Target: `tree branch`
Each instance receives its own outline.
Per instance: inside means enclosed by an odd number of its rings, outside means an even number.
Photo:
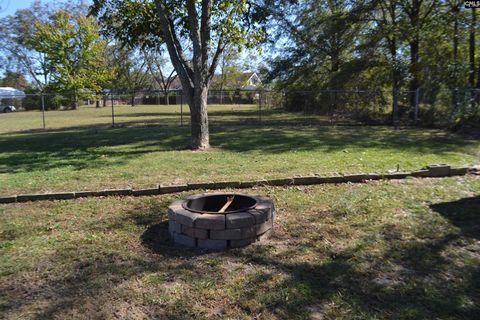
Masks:
[[[202,0],[202,6],[201,27],[201,31],[200,35],[201,37],[202,59],[202,65],[207,65],[210,52],[211,28],[211,0]]]
[[[194,64],[193,66],[196,72],[200,71],[195,69],[199,67],[199,63],[202,59],[202,55],[200,39],[198,20],[195,4],[196,0],[187,0],[187,4],[188,20],[190,27],[189,29],[190,33],[190,37],[192,42],[193,48],[193,56]]]
[[[209,82],[213,77],[220,57],[223,52],[225,47],[224,32],[222,32],[219,39],[216,51],[213,58],[208,72],[209,72],[208,76]]]
[[[193,71],[189,66],[185,58],[179,41],[175,32],[173,22],[166,11],[168,10],[165,6],[164,2],[160,0],[156,0],[155,3],[159,17],[160,26],[164,35],[164,39],[171,58],[173,64],[181,80],[183,89],[189,91],[193,89]]]

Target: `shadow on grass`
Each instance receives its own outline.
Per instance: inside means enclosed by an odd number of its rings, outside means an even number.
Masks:
[[[141,236],[141,241],[143,246],[155,254],[159,254],[166,257],[177,257],[188,258],[205,255],[213,252],[204,250],[192,249],[185,247],[176,245],[173,240],[169,233],[168,228],[168,221],[161,221],[163,222],[149,226]]]
[[[480,196],[475,196],[477,197],[465,198],[457,201],[435,204],[431,205],[430,208],[434,211],[439,213],[450,221],[452,224],[460,229],[461,234],[467,237],[471,237],[476,239],[480,239]]]
[[[272,241],[218,254],[219,258],[254,266],[258,271],[245,278],[236,295],[241,298],[232,302],[247,314],[257,314],[267,310],[282,319],[307,318],[315,314],[320,317],[331,312],[336,317],[343,314],[342,308],[351,315],[357,315],[366,318],[429,319],[477,319],[480,314],[480,305],[475,303],[480,297],[480,268],[474,263],[465,263],[454,253],[479,236],[478,229],[480,223],[479,196],[431,206],[432,210],[448,217],[452,224],[460,228],[460,234],[449,234],[432,239],[421,239],[403,240],[401,231],[394,225],[385,225],[383,235],[386,243],[384,252],[379,256],[368,258],[369,252],[363,252],[364,261],[358,259],[358,252],[364,251],[364,243],[372,240],[364,239],[357,245],[341,251],[329,251],[315,242],[304,241],[290,248],[288,253],[276,253],[276,247],[286,235],[277,233]],[[143,245],[156,254],[169,257],[188,257],[195,260],[201,256],[194,251],[173,247],[168,234],[168,225],[166,221],[148,227],[141,237]],[[320,262],[305,262],[291,257],[306,251],[313,252]],[[283,281],[278,281],[278,274],[284,274]]]
[[[189,144],[190,136],[189,127],[167,126],[146,126],[122,128],[102,129],[88,127],[73,129],[63,129],[38,133],[29,133],[0,135],[0,173],[26,172],[71,166],[78,170],[92,167],[99,168],[124,163],[143,154],[183,149]],[[414,151],[420,153],[441,154],[447,152],[464,152],[465,148],[477,144],[477,141],[462,139],[440,131],[424,130],[394,130],[388,127],[341,127],[274,125],[268,126],[241,126],[211,126],[211,142],[213,146],[236,152],[259,152],[273,154],[295,151],[326,152],[335,152],[350,148],[363,148],[367,149],[378,148],[400,152]]]
[[[480,307],[476,302],[480,298],[478,265],[467,264],[454,254],[449,254],[444,250],[464,250],[465,243],[479,238],[467,225],[478,225],[478,216],[460,220],[461,212],[478,213],[478,197],[430,206],[433,211],[448,217],[461,230],[459,234],[438,237],[433,239],[402,240],[402,230],[394,225],[385,225],[383,234],[375,235],[376,241],[385,240],[384,252],[367,252],[363,246],[371,240],[372,234],[356,240],[357,244],[338,250],[303,235],[301,241],[287,243],[287,251],[277,250],[285,238],[292,239],[291,235],[277,231],[271,241],[221,253],[199,254],[194,251],[174,246],[168,235],[168,223],[164,220],[167,200],[153,201],[130,210],[109,226],[108,230],[130,230],[131,223],[143,231],[138,240],[147,251],[126,249],[122,252],[112,252],[95,246],[84,248],[87,252],[74,250],[56,253],[47,259],[60,263],[67,259],[71,264],[66,272],[57,272],[37,283],[25,282],[0,283],[4,299],[0,303],[0,312],[8,315],[33,305],[36,313],[35,319],[68,318],[154,318],[179,319],[212,318],[212,314],[198,311],[200,307],[218,306],[218,301],[207,294],[218,289],[229,296],[215,312],[216,317],[221,319],[227,310],[237,310],[237,318],[273,315],[280,319],[301,319],[316,316],[321,318],[456,319],[478,319]],[[229,262],[243,268],[226,271],[225,267]],[[300,253],[311,252],[311,259],[304,261]],[[299,221],[300,228],[315,221]],[[150,295],[156,300],[135,300]],[[191,308],[194,300],[197,309]]]
[[[231,108],[231,110],[220,110],[222,111],[213,110],[209,111],[209,123],[213,126],[219,126],[231,124],[240,125],[293,125],[313,125],[319,125],[330,126],[334,124],[344,126],[358,126],[362,125],[360,122],[348,119],[337,119],[332,123],[331,119],[327,116],[305,115],[302,113],[287,113],[277,110],[249,110]],[[156,118],[158,119],[138,120],[138,123],[147,122],[167,123],[157,118],[160,116],[165,117],[162,119],[170,122],[175,123],[180,121],[180,111],[173,112],[143,112],[120,114],[114,116],[119,119],[126,118]],[[184,121],[189,119],[191,113],[183,111]],[[121,121],[121,123],[135,123],[135,121]],[[109,115],[102,115],[101,118],[109,118]]]
[[[453,218],[452,223],[462,228],[460,234],[424,240],[416,239],[406,241],[399,237],[401,232],[394,227],[390,226],[386,240],[384,253],[376,257],[368,252],[361,253],[363,259],[359,260],[358,253],[362,251],[363,244],[338,252],[330,252],[315,243],[303,243],[300,247],[292,248],[291,254],[308,251],[313,252],[322,262],[298,262],[287,254],[274,254],[275,242],[270,247],[258,246],[238,251],[232,251],[227,254],[246,263],[263,266],[267,270],[273,270],[287,275],[286,279],[270,287],[267,293],[259,292],[255,289],[264,286],[264,277],[257,277],[249,280],[246,287],[251,288],[242,293],[242,297],[251,301],[258,301],[281,318],[305,318],[315,315],[319,318],[349,318],[353,315],[362,318],[429,319],[478,319],[480,315],[480,305],[475,302],[480,300],[480,269],[473,258],[469,264],[462,259],[469,259],[456,254],[457,250],[464,250],[465,245],[478,239],[478,233],[471,231],[478,230],[479,222],[478,197],[470,199],[464,199],[451,203],[432,206],[448,216],[452,213],[452,208],[469,210],[477,216],[464,219]],[[271,274],[265,271],[264,276]]]

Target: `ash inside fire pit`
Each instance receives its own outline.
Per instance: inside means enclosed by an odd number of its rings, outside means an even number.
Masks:
[[[272,200],[268,197],[235,193],[210,193],[194,195],[182,200],[178,200],[171,204],[168,210],[169,222],[169,231],[176,243],[186,246],[207,249],[214,249],[218,250],[245,246],[249,244],[267,237],[271,233],[275,216],[275,208]]]

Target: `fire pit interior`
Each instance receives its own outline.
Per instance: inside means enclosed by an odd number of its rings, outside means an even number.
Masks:
[[[229,206],[223,211],[227,214],[233,212],[241,211],[245,211],[252,208],[256,203],[255,197],[243,195],[223,194],[216,194],[214,195],[208,195],[199,197],[186,201],[184,207],[185,209],[201,213],[211,213],[215,214],[219,212],[222,208],[228,201],[229,197],[233,199]]]
[[[176,201],[168,207],[169,225],[169,231],[175,242],[182,245],[199,248],[220,250],[245,246],[256,241],[266,238],[271,233],[275,216],[275,208],[273,202],[270,198],[262,196],[236,193],[209,193],[193,195],[185,199]]]

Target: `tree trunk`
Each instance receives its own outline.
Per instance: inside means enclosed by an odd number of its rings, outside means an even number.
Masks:
[[[476,48],[475,43],[475,39],[476,17],[476,12],[474,7],[471,13],[471,20],[469,40],[469,80],[470,94],[471,96],[470,101],[471,111],[475,111],[476,107],[477,97],[476,99],[477,94],[475,90],[475,52]]]
[[[78,109],[78,95],[76,90],[74,90],[74,100],[73,109],[76,110]]]
[[[452,9],[454,15],[453,46],[453,82],[452,101],[452,105],[455,113],[458,109],[457,87],[458,81],[458,49],[459,43],[458,12],[459,8],[457,7]]]
[[[422,5],[422,0],[412,0],[410,9],[407,13],[409,19],[409,23],[412,29],[411,28],[412,37],[409,42],[410,52],[410,61],[409,70],[411,78],[409,85],[410,97],[410,106],[412,110],[415,108],[416,100],[416,92],[420,85],[420,69],[419,58],[420,36],[420,29],[421,25],[420,20],[420,13]]]
[[[475,9],[476,8],[472,9],[472,13],[469,40],[469,85],[472,90],[475,86],[475,36],[476,18],[476,14]]]
[[[135,92],[132,93],[131,102],[131,106],[134,107],[135,105]]]
[[[393,97],[392,106],[392,122],[394,126],[398,125],[399,118],[398,99],[398,91],[399,87],[400,77],[397,64],[398,63],[397,58],[397,44],[396,39],[397,38],[393,37],[387,40],[389,44],[389,48],[392,62],[392,70],[391,68],[392,76],[392,99]]]
[[[197,87],[192,90],[192,94],[188,97],[188,101],[191,115],[191,121],[192,143],[191,148],[195,150],[204,150],[210,148],[209,139],[209,133],[208,118],[207,109],[208,87]]]
[[[410,98],[410,105],[412,109],[415,107],[416,99],[416,92],[420,85],[419,74],[419,39],[417,34],[414,39],[410,43],[410,69],[411,79],[409,84]]]

